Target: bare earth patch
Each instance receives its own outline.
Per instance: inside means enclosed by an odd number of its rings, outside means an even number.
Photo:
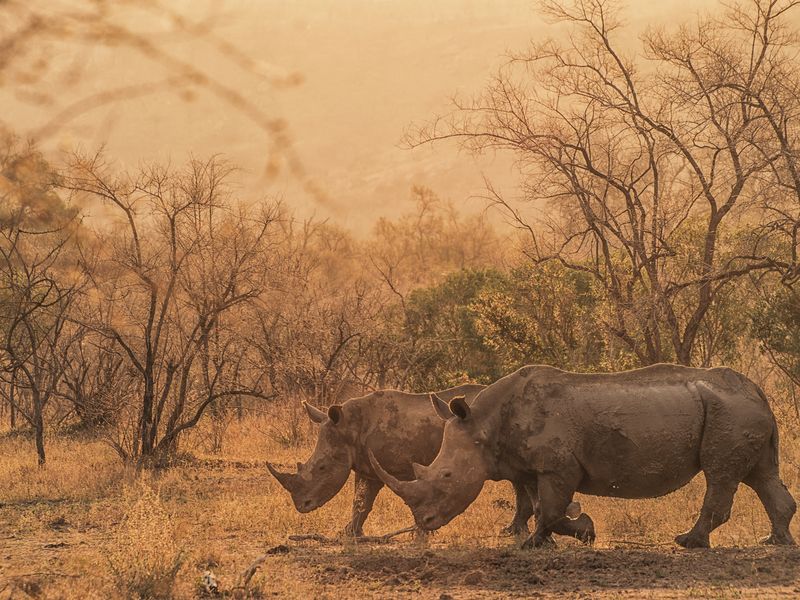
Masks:
[[[171,565],[177,547],[181,566],[175,579],[174,598],[214,597],[202,591],[201,576],[210,570],[218,583],[218,598],[421,598],[442,599],[530,597],[565,598],[792,598],[800,596],[800,549],[761,547],[756,541],[768,531],[767,521],[753,493],[744,488],[738,493],[731,520],[712,537],[713,550],[687,551],[676,547],[671,539],[691,524],[702,499],[702,480],[660,500],[628,501],[583,497],[579,500],[598,526],[598,543],[590,549],[573,540],[559,538],[557,549],[518,551],[518,542],[498,534],[513,512],[511,485],[488,482],[478,500],[463,514],[420,546],[404,534],[384,544],[289,542],[289,534],[318,534],[335,539],[349,519],[352,481],[331,503],[305,516],[296,513],[288,496],[263,468],[267,458],[286,462],[307,456],[308,448],[286,449],[240,429],[231,433],[239,443],[236,454],[190,460],[162,474],[138,479],[122,468],[105,446],[53,439],[53,461],[42,471],[24,462],[33,458],[13,441],[0,440],[0,599],[112,599],[129,597],[116,573],[127,555],[133,564],[143,554],[162,548],[164,564]],[[367,535],[379,535],[411,525],[409,510],[391,493],[382,491],[366,526]],[[272,548],[246,590],[236,587],[245,569]],[[126,516],[135,513],[143,522],[141,539],[120,538],[120,532],[131,531]],[[176,543],[158,537],[162,529],[147,516],[168,521]],[[794,470],[786,479],[791,491],[800,497]],[[800,521],[794,520],[793,533],[800,540]]]

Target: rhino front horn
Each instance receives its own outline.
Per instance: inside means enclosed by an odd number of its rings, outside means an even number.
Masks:
[[[399,480],[384,470],[376,458],[371,450],[368,453],[369,459],[373,469],[381,481],[386,485],[394,492],[403,498],[404,498],[407,491],[407,487],[410,482],[406,482]]]
[[[294,481],[295,475],[288,473],[284,473],[275,468],[271,463],[267,462],[267,468],[272,475],[281,485],[285,489],[291,493],[294,487]]]
[[[318,424],[322,423],[328,419],[328,415],[323,411],[304,401],[303,403],[302,403],[307,412],[309,417],[314,423]]]

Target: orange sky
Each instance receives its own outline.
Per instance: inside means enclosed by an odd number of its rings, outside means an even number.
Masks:
[[[281,195],[301,212],[312,211],[356,228],[366,226],[379,215],[392,215],[406,208],[411,185],[427,185],[442,196],[477,208],[480,202],[468,198],[482,192],[484,173],[502,189],[513,192],[516,180],[509,156],[472,158],[446,143],[411,151],[397,146],[405,127],[445,109],[451,94],[477,92],[509,49],[523,48],[529,39],[549,35],[531,0],[231,0],[206,4],[184,0],[171,0],[174,10],[194,19],[213,18],[217,35],[232,43],[257,65],[257,69],[277,77],[298,72],[304,81],[298,86],[277,89],[236,65],[205,42],[174,35],[170,22],[140,12],[130,17],[139,31],[147,31],[172,54],[199,67],[239,91],[268,115],[283,118],[307,177],[323,194],[310,195],[283,166],[269,181],[263,176],[268,157],[264,133],[246,116],[206,90],[197,92],[191,101],[165,90],[105,106],[82,115],[43,142],[47,150],[79,144],[90,149],[105,143],[109,155],[125,167],[156,158],[181,162],[190,154],[201,157],[219,152],[243,168],[240,179],[247,193]],[[75,55],[62,57],[63,64],[81,63],[82,81],[58,101],[63,105],[88,93],[133,82],[155,81],[164,76],[160,66],[122,48],[71,48]],[[691,15],[695,7],[715,3],[666,0],[660,3],[630,2],[626,15],[634,35],[647,23],[676,22]],[[22,134],[35,129],[52,117],[54,106],[31,107],[6,86],[0,92],[0,110]]]

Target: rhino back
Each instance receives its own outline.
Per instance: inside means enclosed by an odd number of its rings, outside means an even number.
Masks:
[[[626,497],[649,497],[670,492],[688,482],[700,469],[700,452],[710,402],[698,388],[698,382],[709,382],[721,392],[713,400],[729,421],[752,422],[754,415],[772,415],[763,399],[749,387],[755,385],[731,369],[696,369],[671,365],[655,365],[647,368],[610,374],[590,374],[570,373],[554,369],[529,369],[518,373],[505,393],[511,399],[500,431],[506,440],[508,461],[512,467],[545,471],[571,454],[582,466],[587,476],[579,491],[592,494]]]
[[[369,450],[391,474],[401,479],[413,479],[412,463],[430,464],[436,456],[441,445],[444,423],[437,415],[432,407],[429,393],[410,393],[394,390],[382,390],[345,402],[345,410],[357,416],[358,430],[353,437],[354,470],[368,477],[377,478],[372,469],[368,455]],[[465,384],[436,393],[445,401],[463,395],[471,402],[485,386],[476,384]]]

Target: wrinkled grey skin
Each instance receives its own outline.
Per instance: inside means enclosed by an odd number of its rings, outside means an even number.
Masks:
[[[477,497],[486,478],[536,481],[541,512],[536,529],[523,546],[536,547],[546,543],[549,534],[576,523],[564,517],[574,493],[623,498],[651,498],[667,494],[685,485],[701,470],[708,485],[699,517],[691,530],[675,538],[677,543],[688,548],[709,546],[709,534],[728,519],[737,485],[744,483],[756,491],[771,521],[771,532],[764,543],[794,545],[788,528],[797,506],[778,474],[778,431],[764,393],[746,377],[728,368],[698,369],[665,364],[613,374],[578,374],[540,366],[527,366],[484,389],[470,406],[454,400],[449,406],[457,418],[447,421],[441,450],[429,467],[416,467],[417,481],[400,482],[382,469],[377,454],[372,464],[383,480],[410,505],[418,523],[428,529],[440,528],[460,513]]]
[[[441,443],[444,423],[431,409],[429,394],[414,394],[391,390],[375,392],[331,407],[326,413],[306,404],[310,418],[320,425],[318,439],[313,454],[305,464],[298,463],[296,474],[283,473],[268,463],[269,471],[291,495],[296,508],[301,513],[313,511],[331,500],[345,484],[352,470],[355,474],[355,489],[352,519],[345,529],[346,535],[363,536],[363,525],[383,484],[374,471],[368,458],[371,451],[397,479],[414,480],[412,462],[429,463],[434,459]],[[528,534],[527,523],[534,511],[530,498],[522,487],[517,492],[517,508],[513,521],[506,529],[511,534]],[[469,403],[486,386],[478,385],[463,385],[440,392],[439,396],[448,400],[461,396]]]
[[[377,455],[397,479],[414,479],[413,463],[429,463],[436,455],[441,443],[445,420],[453,417],[445,404],[442,419],[431,413],[429,395],[385,390],[330,407],[327,413],[305,403],[309,417],[320,426],[318,440],[313,454],[305,464],[298,462],[296,474],[284,473],[268,463],[268,470],[291,495],[296,508],[301,513],[309,512],[325,504],[339,492],[346,482],[351,470],[355,473],[355,488],[352,519],[345,529],[345,535],[363,536],[363,525],[383,484],[372,469],[369,454]],[[527,535],[530,516],[538,515],[536,492],[529,482],[528,486],[515,483],[516,510],[512,521],[502,532],[512,535]],[[439,392],[439,397],[450,400],[459,398],[468,403],[486,386],[465,385]],[[594,529],[590,519],[586,516],[581,527],[567,534],[588,541],[594,541]],[[580,512],[575,502],[570,510]]]

